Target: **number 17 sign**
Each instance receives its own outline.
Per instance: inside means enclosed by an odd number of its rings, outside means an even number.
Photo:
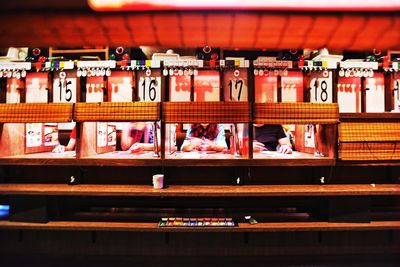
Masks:
[[[248,101],[248,86],[247,69],[243,68],[242,69],[230,70],[224,70],[224,95],[225,101]]]

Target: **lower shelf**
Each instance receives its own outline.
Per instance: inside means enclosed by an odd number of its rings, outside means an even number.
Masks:
[[[32,223],[20,222],[0,221],[0,229],[35,230],[63,230],[86,231],[124,231],[147,232],[267,232],[290,231],[354,231],[377,230],[400,230],[400,221],[375,221],[368,223],[339,223],[317,222],[299,222],[277,223],[260,223],[253,225],[245,223],[239,223],[239,227],[162,227],[158,227],[157,223],[122,222],[103,222],[61,221],[53,221],[46,223]]]

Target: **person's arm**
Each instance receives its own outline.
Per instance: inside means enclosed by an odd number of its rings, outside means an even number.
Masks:
[[[191,127],[187,130],[185,139],[181,147],[181,151],[186,152],[194,151],[196,150],[200,150],[200,148],[202,141],[201,139],[193,137],[191,137]]]
[[[131,129],[133,128],[133,124],[131,123],[125,123],[123,130],[121,134],[121,149],[125,151],[125,150],[129,150],[130,146],[131,148],[133,138],[131,136]]]
[[[253,140],[253,152],[260,152],[264,150],[266,150],[266,148],[264,144],[260,142],[256,141],[258,140]]]
[[[66,147],[65,146],[65,151],[70,151],[74,150],[76,143],[76,139],[74,138],[70,138],[68,143]]]
[[[218,152],[224,151],[223,150],[228,148],[226,141],[225,134],[225,130],[223,126],[222,125],[218,125],[218,134],[216,138],[214,139],[215,145],[215,146],[214,150]]]
[[[227,146],[225,138],[225,131],[222,125],[218,125],[218,135],[213,139],[215,140],[204,139],[206,140],[201,140],[202,142],[202,150],[211,151],[222,152]]]
[[[66,151],[70,151],[74,150],[76,143],[76,126],[75,126],[72,131],[70,135],[70,139],[69,140],[67,146],[62,145],[60,144],[55,147],[52,151],[52,152],[57,153],[61,153]]]
[[[253,145],[253,152],[261,152],[265,150],[267,150],[264,144],[256,140],[257,134],[258,129],[264,125],[262,124],[254,124],[253,131],[253,138],[254,136]]]
[[[278,142],[280,146],[278,152],[286,154],[291,154],[293,152],[292,147],[290,141],[287,137],[286,137],[278,139]]]

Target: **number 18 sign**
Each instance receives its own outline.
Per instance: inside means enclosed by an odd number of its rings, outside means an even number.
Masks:
[[[332,103],[333,89],[333,84],[332,71],[324,70],[326,71],[320,72],[312,72],[311,74],[310,85],[310,102],[327,103]]]

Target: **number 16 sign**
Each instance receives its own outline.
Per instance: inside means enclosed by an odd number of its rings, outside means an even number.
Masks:
[[[140,101],[147,102],[160,102],[161,100],[161,74],[160,70],[151,70],[149,69],[145,71],[140,71],[138,74],[139,79],[138,80],[138,93]]]

